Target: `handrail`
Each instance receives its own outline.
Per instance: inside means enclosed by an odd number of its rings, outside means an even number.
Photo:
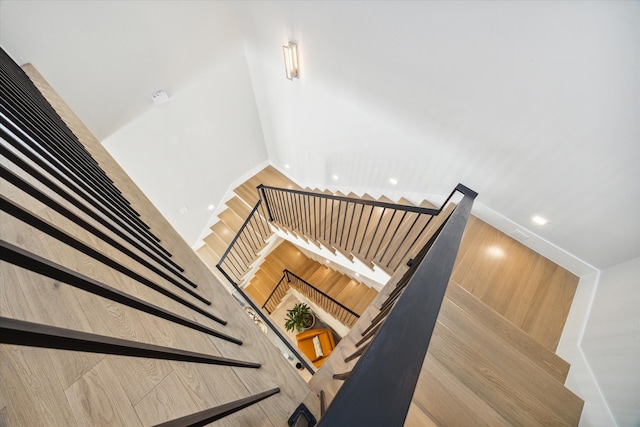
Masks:
[[[300,195],[304,195],[318,197],[323,199],[327,199],[354,203],[390,209],[394,209],[404,211],[432,215],[437,215],[440,211],[439,209],[425,208],[417,206],[402,205],[393,203],[383,202],[375,200],[369,200],[344,196],[339,196],[332,194],[328,194],[312,192],[301,190],[290,189],[268,186],[261,184],[257,187],[258,189],[275,190]]]
[[[288,339],[284,337],[280,331],[253,301],[242,289],[227,273],[221,266],[220,264],[215,265],[219,270],[231,284],[234,288],[253,309],[255,312],[272,331],[278,338],[292,353],[296,355],[298,359],[305,369],[309,371],[312,375],[315,373],[315,369],[310,366],[300,354],[299,350],[293,347],[290,343]]]
[[[406,418],[416,385],[433,332],[466,224],[470,215],[472,205],[477,193],[460,184],[455,189],[465,195],[450,216],[423,248],[410,268],[410,275],[402,292],[352,370],[337,376],[345,381],[318,426],[351,425],[369,425],[402,426]]]
[[[220,260],[221,264],[224,261],[232,249],[249,222],[257,210],[261,203],[261,200],[258,201],[251,211],[250,213],[243,223],[237,234],[236,234],[226,250],[223,254]]]
[[[284,270],[285,277],[290,275],[307,286],[308,286],[320,294],[346,311],[357,318],[361,317],[357,313],[348,308],[324,292],[295,274],[287,269]],[[289,277],[286,278],[290,281]]]
[[[258,213],[263,200],[259,200],[252,209],[240,228],[223,254],[218,263],[222,267],[226,266],[239,282],[242,277],[249,269],[253,261],[257,260],[257,255],[271,232],[268,225],[263,220]]]
[[[261,234],[249,235],[250,225],[254,221],[254,228],[265,227],[264,218],[293,231],[325,243],[330,243],[344,252],[351,251],[362,259],[372,253],[371,259],[382,264],[388,252],[392,256],[386,260],[386,266],[394,270],[406,261],[410,253],[415,257],[415,246],[420,240],[436,215],[441,214],[457,192],[464,194],[461,204],[454,208],[454,213],[461,212],[461,205],[470,205],[477,194],[459,183],[438,209],[431,209],[301,191],[261,185],[257,187],[260,198],[216,266],[239,293],[271,329],[274,333],[311,373],[315,372],[300,354],[279,331],[268,318],[244,292],[230,274],[235,274],[238,281],[250,269],[250,265],[257,257],[258,248],[250,240]],[[453,213],[438,229],[421,252],[431,247],[436,237],[451,220]],[[333,303],[340,304],[316,288],[310,287]],[[452,267],[459,244],[458,240],[450,261]],[[368,249],[362,250],[365,237],[369,238]],[[393,248],[392,241],[399,236],[402,241]],[[352,234],[356,210],[359,210],[359,216]],[[378,218],[371,220],[375,209],[380,214]],[[468,213],[459,234],[461,235],[468,218]],[[322,235],[318,236],[318,230],[323,224]],[[416,256],[416,264],[411,270],[418,267],[419,260]],[[225,266],[236,272],[225,272]],[[327,222],[331,228],[327,238]],[[440,297],[434,317],[442,301]],[[361,243],[355,250],[356,239]],[[394,222],[396,216],[400,217],[400,221]],[[374,243],[378,246],[371,252]],[[377,337],[382,328],[377,328]],[[445,266],[450,260],[442,261]],[[385,217],[387,210],[392,212]],[[349,315],[354,314],[347,308]],[[363,229],[360,223],[366,223]],[[262,212],[257,214],[261,206]],[[370,347],[364,354],[369,353]]]
[[[322,308],[326,310],[332,311],[331,304],[343,312],[337,314],[334,310],[331,314],[346,325],[351,326],[360,316],[355,312],[333,298],[318,288],[287,269],[284,269],[282,277],[267,298],[262,306],[270,315],[272,310],[269,307],[272,297],[277,296],[278,300],[275,304],[279,303],[290,287],[296,289],[315,302]],[[287,290],[281,287],[284,283],[288,283]]]
[[[267,186],[261,184],[257,188],[266,209],[266,213],[272,224],[321,244],[333,250],[337,250],[349,258],[356,258],[371,266],[375,265],[391,274],[408,260],[417,244],[427,231],[434,217],[440,214],[450,201],[455,191],[451,193],[440,208],[436,209],[405,205],[290,189]]]
[[[283,275],[274,288],[267,298],[262,306],[262,308],[266,310],[271,315],[271,311],[267,308],[267,305],[273,296],[280,287],[284,281],[286,277],[285,273]]]
[[[217,264],[216,267],[248,304],[252,307],[255,312],[276,336],[297,358],[300,362],[312,375],[315,371],[305,360],[300,354],[299,350],[291,345],[287,338],[283,336],[279,330],[237,283],[246,271],[257,256],[260,245],[259,239],[266,239],[268,231],[268,225],[262,223],[257,213],[263,201],[259,200],[255,205]],[[256,235],[252,235],[248,229],[252,228]],[[236,277],[236,281],[231,277],[232,273]],[[225,270],[226,266],[230,271]]]

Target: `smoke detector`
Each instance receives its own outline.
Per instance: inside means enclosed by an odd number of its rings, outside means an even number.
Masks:
[[[167,93],[165,91],[161,90],[152,95],[150,98],[154,103],[157,106],[169,101],[169,97]]]

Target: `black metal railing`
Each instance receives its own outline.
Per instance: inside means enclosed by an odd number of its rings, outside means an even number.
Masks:
[[[233,278],[235,282],[240,282],[242,278],[251,267],[252,263],[256,260],[261,249],[265,247],[266,241],[272,233],[271,229],[261,213],[262,201],[258,200],[248,216],[220,259],[218,263],[219,268],[224,269],[226,274]]]
[[[266,221],[267,213],[261,199],[258,201],[232,240],[216,266],[233,287],[242,300],[246,302],[260,318],[279,344],[278,346],[284,346],[302,365],[308,371],[313,374],[315,370],[305,359],[297,348],[293,346],[276,325],[272,322],[246,293],[239,284],[246,273],[250,270],[253,263],[258,259],[260,250],[266,245],[266,241],[272,233],[271,229]]]
[[[262,307],[270,314],[277,306],[290,288],[295,289],[305,296],[342,323],[347,326],[352,326],[360,316],[355,312],[316,287],[285,268],[282,277],[265,302]]]
[[[301,364],[304,368],[312,374],[314,374],[315,370],[305,359],[300,353],[299,349],[293,346],[291,342],[284,336],[280,330],[280,328],[273,324],[269,316],[266,315],[244,291],[229,275],[222,267],[219,263],[215,266],[225,277],[231,284],[243,301],[247,303],[260,318],[265,325],[278,341],[280,345],[285,347]]]
[[[313,240],[338,251],[350,258],[354,257],[369,265],[375,265],[391,273],[410,258],[416,245],[425,234],[433,218],[443,210],[363,199],[259,185],[258,189],[265,203],[269,220],[285,230],[301,237]],[[448,203],[450,196],[444,204]]]
[[[134,309],[186,328],[238,345],[243,344],[241,340],[121,290],[101,281],[149,288],[223,325],[225,321],[185,298],[193,297],[208,305],[210,301],[194,291],[198,285],[182,274],[185,270],[178,265],[122,193],[67,126],[25,73],[4,51],[0,49],[0,182],[3,192],[0,196],[0,209],[7,227],[18,227],[18,232],[4,233],[0,243],[0,259],[8,269],[24,270],[28,275],[51,278],[56,288],[62,284]],[[177,361],[233,367],[259,369],[261,364],[255,361],[239,360],[176,348],[123,339],[0,316],[0,343],[13,345]],[[167,425],[203,425],[242,409],[279,392],[278,387],[172,421]],[[18,246],[24,243],[25,229],[36,240],[44,238],[43,247],[56,241],[49,252],[64,248],[58,256],[61,264]],[[92,269],[94,260],[112,270],[98,281],[74,269],[77,264],[84,263],[85,255],[91,258]],[[45,282],[26,279],[22,282],[14,276],[4,286],[23,287]],[[179,295],[170,291],[172,284],[189,295]],[[76,237],[76,229],[88,232],[85,239]],[[127,277],[120,281],[118,273]],[[5,241],[7,235],[13,243]]]
[[[290,288],[289,282],[285,273],[278,282],[265,301],[262,307],[268,314],[272,314],[276,310],[277,306],[282,300],[285,296]]]
[[[370,425],[403,426],[436,322],[463,234],[477,193],[459,184],[454,191],[462,193],[463,197],[453,212],[430,238],[414,259],[409,269],[382,305],[380,313],[362,333],[364,337],[356,346],[363,346],[345,360],[359,359],[351,371],[333,375],[335,379],[345,380],[320,422],[319,426],[350,425]]]

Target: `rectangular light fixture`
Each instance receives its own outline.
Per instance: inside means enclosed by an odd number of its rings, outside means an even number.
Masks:
[[[286,76],[290,81],[294,78],[299,78],[299,66],[298,59],[297,44],[293,42],[289,42],[288,45],[283,46]]]

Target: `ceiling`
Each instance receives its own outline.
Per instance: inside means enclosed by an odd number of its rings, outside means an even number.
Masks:
[[[640,2],[434,2],[267,2],[110,2],[0,1],[0,43],[19,63],[32,62],[72,107],[188,241],[192,241],[208,219],[203,206],[220,200],[229,182],[267,158],[304,184],[362,191],[446,195],[459,181],[479,192],[478,203],[599,269],[640,256],[640,63]],[[281,46],[289,39],[299,42],[301,79],[285,80]],[[166,106],[153,107],[147,98],[158,89],[166,89],[173,98]],[[176,212],[187,203],[197,215],[181,217]],[[550,221],[543,227],[531,223],[532,215],[542,215]],[[155,153],[157,168],[142,160],[150,151]],[[173,177],[180,185],[165,189]],[[213,181],[211,170],[221,170]],[[179,163],[171,154],[180,152]]]

